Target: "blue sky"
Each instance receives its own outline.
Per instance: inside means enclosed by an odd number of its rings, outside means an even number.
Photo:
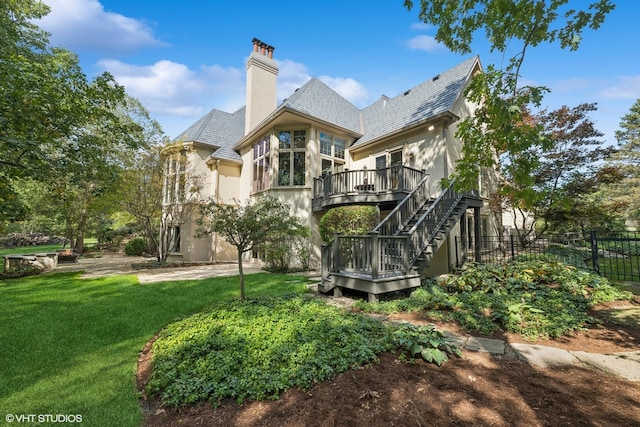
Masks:
[[[498,67],[509,57],[490,52],[484,38],[478,38],[470,55],[453,54],[434,41],[435,29],[420,23],[415,9],[410,12],[403,7],[403,0],[325,0],[321,2],[261,2],[250,0],[216,2],[185,0],[43,0],[53,11],[37,24],[51,33],[51,44],[65,47],[77,53],[86,74],[91,77],[108,70],[134,96],[143,103],[172,139],[212,108],[232,112],[244,104],[245,62],[252,49],[251,40],[255,37],[275,47],[274,57],[279,63],[278,97],[285,98],[312,77],[318,77],[357,106],[364,107],[383,95],[395,96],[477,53],[484,67],[494,63]],[[607,142],[612,144],[621,119],[640,96],[640,49],[636,48],[640,37],[640,1],[621,0],[599,30],[585,32],[580,48],[574,52],[562,50],[554,44],[528,49],[522,74],[523,81],[549,87],[552,92],[545,97],[544,106],[553,109],[566,105],[572,107],[584,102],[597,102],[599,109],[591,116]],[[587,1],[571,0],[578,7],[584,7]]]

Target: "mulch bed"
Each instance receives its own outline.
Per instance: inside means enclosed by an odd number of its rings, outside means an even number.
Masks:
[[[331,381],[320,383],[308,390],[292,389],[284,392],[277,401],[225,402],[216,409],[207,403],[179,408],[163,408],[159,401],[142,399],[141,406],[145,414],[144,426],[164,427],[173,426],[431,426],[471,425],[480,426],[640,426],[640,382],[627,381],[590,368],[577,366],[549,369],[536,368],[520,361],[510,352],[501,357],[465,351],[463,358],[450,360],[440,367],[419,360],[412,364],[399,361],[396,354],[381,354],[379,362],[340,374]],[[640,300],[632,303],[618,303],[597,307],[593,312],[602,322],[599,326],[556,340],[542,340],[536,343],[572,350],[606,353],[639,350],[640,326],[637,321],[619,322],[608,316],[611,310],[640,307]],[[143,390],[150,374],[151,341],[141,353],[138,368],[138,389]],[[416,322],[429,322],[417,315],[403,315],[395,317]],[[512,342],[526,342],[516,335],[503,334],[497,337]],[[441,328],[459,331],[455,324],[439,324]]]

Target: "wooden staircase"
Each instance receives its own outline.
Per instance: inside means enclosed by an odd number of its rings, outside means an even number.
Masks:
[[[483,202],[477,195],[470,193],[462,193],[455,190],[453,183],[436,198],[430,198],[427,175],[418,184],[368,235],[352,236],[336,235],[336,238],[322,249],[322,279],[318,289],[324,293],[334,290],[334,294],[340,294],[342,287],[367,292],[371,301],[377,301],[377,295],[388,292],[420,286],[421,280],[420,272],[430,265],[434,255],[446,240],[453,228],[463,216],[468,207],[480,208]]]

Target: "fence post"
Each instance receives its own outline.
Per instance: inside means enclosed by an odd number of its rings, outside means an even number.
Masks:
[[[511,258],[513,259],[515,256],[515,247],[514,236],[512,233],[510,236],[510,240]]]
[[[597,235],[595,230],[592,230],[591,232],[590,230],[591,250],[593,268],[596,273],[600,274],[599,261],[598,252]]]

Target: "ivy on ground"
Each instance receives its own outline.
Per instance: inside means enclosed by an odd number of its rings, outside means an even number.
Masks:
[[[257,400],[278,398],[280,392],[294,386],[308,388],[316,382],[326,380],[343,371],[377,360],[377,355],[394,347],[390,330],[379,321],[358,314],[348,313],[310,297],[288,296],[280,298],[264,298],[244,301],[230,301],[216,305],[209,310],[176,322],[163,330],[153,348],[153,374],[148,386],[148,393],[159,395],[165,404],[175,406],[210,400],[216,406],[222,399],[233,398],[240,402],[249,399]]]
[[[503,265],[489,265],[469,264],[457,274],[443,276],[427,281],[423,287],[412,294],[411,298],[387,301],[376,304],[358,302],[355,307],[370,312],[421,311],[433,319],[458,322],[467,332],[489,334],[500,329],[519,334],[531,339],[557,337],[582,328],[595,321],[589,314],[590,307],[608,301],[630,299],[632,295],[615,287],[609,280],[594,273],[558,262],[541,260],[509,262]]]

